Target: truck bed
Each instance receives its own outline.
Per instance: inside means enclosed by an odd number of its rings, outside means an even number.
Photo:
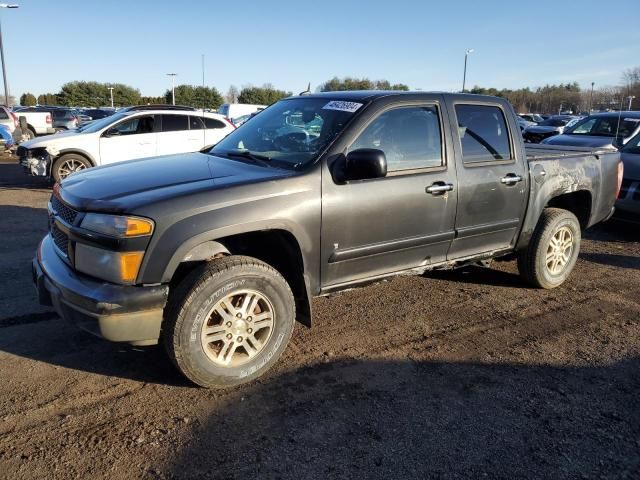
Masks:
[[[587,155],[598,155],[616,153],[616,151],[608,149],[567,146],[561,146],[534,144],[530,144],[524,143],[526,155],[528,161],[539,160],[548,160],[562,158],[580,157]]]

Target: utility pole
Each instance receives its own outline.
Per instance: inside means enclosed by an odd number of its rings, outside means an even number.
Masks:
[[[0,56],[2,67],[3,78],[5,99],[5,104],[9,107],[9,91],[6,73],[4,51],[2,37],[2,30],[0,24]],[[0,8],[10,8],[12,9],[19,8],[20,5],[12,4],[1,3]]]
[[[466,78],[467,65],[467,61],[469,54],[473,53],[475,49],[469,49],[465,51],[464,67],[463,80],[462,89],[462,93],[464,93],[465,92]]]
[[[108,87],[108,88],[110,91],[111,107],[113,110],[114,106],[114,100],[113,93],[114,87]]]
[[[589,114],[593,113],[592,112],[593,104],[593,93],[595,82],[591,82],[591,88],[589,106]]]
[[[176,73],[167,73],[166,75],[171,77],[172,81],[172,104],[175,105],[175,76],[178,74]]]

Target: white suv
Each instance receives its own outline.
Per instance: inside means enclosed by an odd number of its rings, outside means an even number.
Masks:
[[[91,123],[76,130],[38,138],[21,144],[17,151],[21,163],[31,175],[42,176],[51,176],[55,181],[59,181],[73,172],[87,168],[126,160],[165,155],[195,152],[217,143],[236,128],[221,115],[199,111],[188,107],[156,106],[138,106],[119,111],[113,115]]]

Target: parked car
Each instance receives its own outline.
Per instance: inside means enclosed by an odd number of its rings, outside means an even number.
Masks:
[[[550,145],[581,146],[593,148],[619,148],[640,132],[640,111],[628,111],[626,112],[614,112],[594,114],[582,119],[570,128],[566,128],[562,135],[547,139],[543,143]]]
[[[537,123],[530,121],[528,121],[517,115],[516,119],[521,130],[522,131],[527,128],[530,127],[535,126],[538,124]]]
[[[279,101],[230,134],[207,153],[183,154],[111,165],[74,174],[55,186],[49,205],[50,231],[40,244],[32,265],[40,302],[53,306],[62,317],[109,340],[149,346],[161,340],[174,364],[195,383],[209,387],[227,387],[251,381],[271,368],[287,346],[296,320],[311,326],[311,298],[390,276],[477,263],[496,257],[516,255],[522,277],[538,288],[560,287],[572,270],[579,254],[581,230],[610,217],[619,191],[620,153],[552,147],[525,149],[512,107],[505,99],[467,94],[359,91],[304,95]]]
[[[525,114],[518,114],[519,117],[527,121],[532,122],[537,124],[542,122],[545,120],[544,119],[541,115],[532,113],[527,113]]]
[[[250,118],[254,115],[252,114],[247,114],[239,117],[233,118],[232,117],[231,121],[236,127],[238,127],[244,123]]]
[[[0,124],[0,140],[4,149],[6,150],[13,149],[15,144],[15,140],[11,131],[9,127],[4,124]]]
[[[17,151],[21,163],[31,175],[42,176],[51,176],[56,182],[74,172],[87,168],[126,160],[179,153],[197,152],[204,147],[215,144],[235,128],[220,115],[208,113],[195,115],[191,110],[159,110],[146,108],[129,109],[89,124],[76,130],[41,139],[37,139],[21,144]]]
[[[115,113],[115,110],[97,109],[85,109],[80,111],[85,115],[91,118],[91,120],[97,120],[108,117]]]
[[[616,219],[640,224],[640,134],[638,134],[628,141],[621,149],[621,156],[624,167],[624,171],[622,185],[616,204]]]
[[[562,115],[557,115],[549,118],[538,124],[527,127],[523,132],[523,137],[526,143],[539,143],[543,140],[550,137],[561,134],[564,130],[565,126],[571,121],[577,119],[578,117]]]
[[[224,116],[229,119],[233,119],[245,115],[249,115],[253,113],[257,112],[266,108],[266,105],[256,105],[233,103],[234,104],[225,103],[218,109],[218,113]]]
[[[6,126],[12,134],[18,125],[18,117],[8,107],[0,105],[0,124]]]

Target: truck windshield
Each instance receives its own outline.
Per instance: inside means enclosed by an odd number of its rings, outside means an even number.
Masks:
[[[347,123],[363,105],[362,103],[314,98],[297,97],[280,101],[256,115],[216,145],[209,153],[229,158],[258,158],[263,161],[275,163],[286,168],[301,168],[313,162],[322,151],[329,145],[344,128]]]

